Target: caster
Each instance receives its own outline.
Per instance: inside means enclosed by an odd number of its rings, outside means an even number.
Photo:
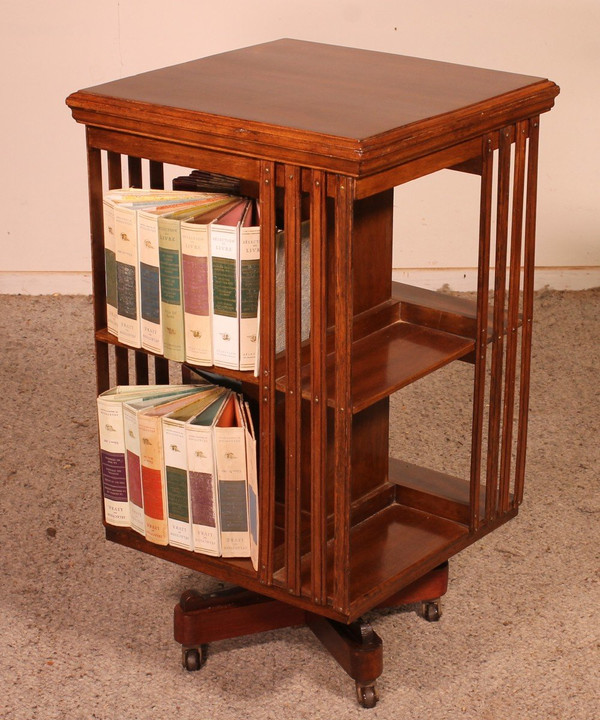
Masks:
[[[199,671],[205,659],[205,655],[203,648],[191,647],[182,647],[182,665],[187,672]]]
[[[442,613],[441,602],[441,598],[436,600],[422,602],[421,607],[421,614],[423,618],[429,622],[437,622],[441,617]]]
[[[371,685],[362,685],[357,682],[356,684],[357,700],[360,705],[365,708],[374,708],[379,698],[377,688],[375,682]]]

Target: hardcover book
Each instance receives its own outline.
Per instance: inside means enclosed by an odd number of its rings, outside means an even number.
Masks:
[[[231,391],[225,391],[224,395],[200,414],[191,420],[186,426],[187,454],[194,551],[215,556],[221,556],[221,530],[219,500],[215,464],[214,441],[214,427],[228,401]]]
[[[239,316],[240,310],[239,299],[240,228],[248,206],[248,201],[244,201],[236,206],[216,223],[210,225],[210,246],[213,288],[212,298],[213,334],[213,352],[214,364],[223,367],[238,370],[240,366],[239,351],[240,344]]]
[[[229,398],[214,428],[216,468],[219,494],[222,557],[250,557],[250,544],[247,493],[247,484],[246,435],[241,401],[234,392]]]

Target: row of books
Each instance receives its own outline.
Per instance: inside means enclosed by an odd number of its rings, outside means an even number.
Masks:
[[[141,348],[175,361],[186,362],[199,366],[217,366],[237,370],[255,370],[257,353],[260,236],[256,204],[253,200],[225,193],[132,189],[108,190],[104,196],[104,233],[107,311],[107,329],[121,342],[133,348]]]
[[[153,543],[173,546],[213,556],[234,557],[250,557],[256,570],[258,559],[258,501],[256,443],[252,419],[248,405],[239,394],[220,386],[207,384],[118,386],[98,395],[97,406],[105,519],[107,524],[131,528]]]

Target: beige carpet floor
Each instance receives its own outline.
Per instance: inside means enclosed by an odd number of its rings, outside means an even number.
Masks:
[[[353,683],[304,627],[212,644],[206,665],[197,673],[188,673],[180,666],[180,651],[172,636],[172,609],[184,588],[213,589],[215,580],[105,541],[101,524],[96,436],[91,306],[89,298],[0,296],[0,383],[3,409],[0,420],[0,717],[4,720],[128,720],[284,718],[439,720],[591,720],[600,717],[600,660],[599,483],[600,290],[575,293],[543,292],[536,296],[530,427],[525,502],[517,518],[452,559],[442,621],[430,624],[418,617],[413,607],[368,616],[384,641],[384,670],[379,682],[381,700],[373,711],[356,705]],[[468,382],[459,363],[397,395],[393,402],[392,450],[398,455],[427,453],[431,463],[464,464],[464,440],[453,424],[454,412],[468,401]]]

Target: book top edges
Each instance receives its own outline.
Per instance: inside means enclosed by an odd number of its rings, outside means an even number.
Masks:
[[[288,39],[283,39],[228,52],[106,83],[73,94],[67,100],[76,120],[87,124],[111,127],[110,122],[131,112],[130,118],[153,110],[153,124],[164,123],[183,128],[185,120],[200,123],[202,129],[221,136],[227,129],[232,140],[250,142],[253,138],[240,134],[269,126],[271,137],[275,129],[282,143],[288,130],[295,138],[314,140],[314,134],[336,140],[335,146],[351,145],[366,150],[383,135],[436,118],[444,118],[446,126],[455,114],[459,123],[482,125],[482,115],[504,113],[501,124],[549,110],[559,89],[554,83],[541,78],[398,55]],[[160,118],[155,116],[160,105]]]

